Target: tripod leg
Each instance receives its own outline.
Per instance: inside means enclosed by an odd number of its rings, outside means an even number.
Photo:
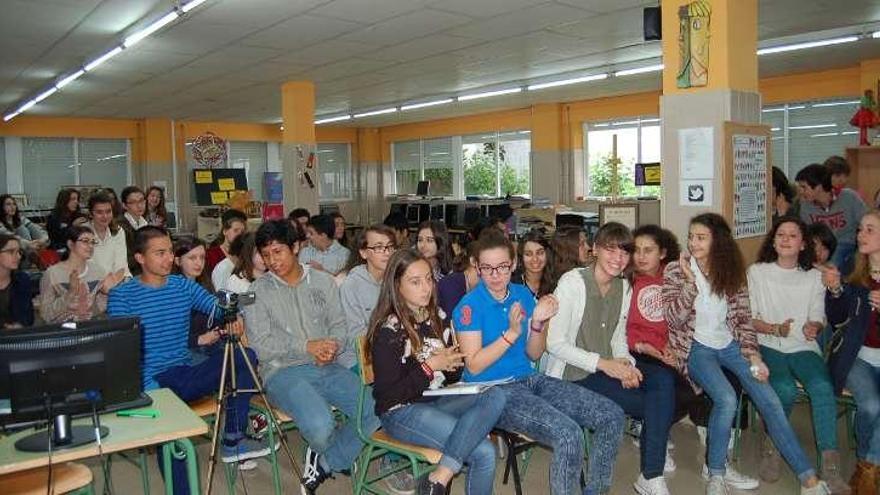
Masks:
[[[286,437],[281,430],[280,425],[267,398],[262,384],[258,374],[246,352],[243,344],[239,341],[236,342],[249,372],[252,377],[259,395],[266,405],[266,412],[272,426],[277,433],[282,446],[291,463],[293,472],[296,477],[296,481],[302,484],[303,477],[302,472],[295,459]],[[270,445],[270,449],[274,449],[274,445]]]
[[[230,363],[230,358],[233,352],[232,342],[228,339],[224,346],[224,355],[220,381],[215,410],[215,420],[213,426],[211,446],[206,482],[206,495],[210,495],[212,491],[213,478],[216,461],[216,457],[218,448],[219,430],[225,410],[226,396],[226,376],[227,368]]]

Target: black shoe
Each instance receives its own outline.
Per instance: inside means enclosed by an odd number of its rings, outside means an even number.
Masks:
[[[310,448],[306,449],[305,462],[303,467],[302,490],[302,495],[309,495],[314,494],[317,488],[326,480],[332,477],[332,474],[324,470],[319,461],[319,455]]]
[[[416,482],[416,495],[446,495],[446,487],[440,483],[431,481],[428,474],[423,474]]]

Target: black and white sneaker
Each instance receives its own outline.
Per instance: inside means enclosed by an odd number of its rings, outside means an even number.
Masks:
[[[311,448],[307,448],[305,456],[305,462],[303,466],[303,475],[301,487],[301,495],[313,495],[318,487],[327,479],[331,477],[331,473],[326,472],[320,463],[318,453],[314,452]]]
[[[416,480],[415,487],[417,495],[446,495],[446,488],[443,484],[430,480],[428,472]]]

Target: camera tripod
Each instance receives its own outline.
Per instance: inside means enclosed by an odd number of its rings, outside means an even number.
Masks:
[[[239,337],[228,333],[224,338],[223,361],[219,390],[217,396],[211,443],[211,448],[207,472],[206,487],[206,495],[211,495],[214,471],[217,460],[217,452],[219,444],[220,425],[226,417],[226,408],[229,397],[236,396],[241,393],[257,393],[266,405],[266,412],[271,426],[277,433],[278,438],[285,452],[291,463],[293,472],[301,485],[303,480],[302,472],[296,462],[290,446],[268,401],[265,392],[258,375]],[[238,389],[234,357],[236,348],[241,354],[257,389]],[[234,321],[235,314],[225,317],[226,322]],[[230,383],[227,388],[227,372],[230,377]],[[270,449],[275,449],[275,445],[270,445]]]

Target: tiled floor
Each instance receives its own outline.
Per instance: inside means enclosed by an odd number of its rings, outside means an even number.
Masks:
[[[699,475],[704,450],[698,441],[695,429],[691,424],[685,422],[675,425],[671,434],[676,447],[672,452],[678,469],[667,477],[671,494],[705,494],[705,485]],[[620,447],[614,478],[613,494],[634,494],[632,484],[638,476],[638,450],[627,437]],[[540,448],[534,456],[524,480],[524,492],[528,494],[549,494],[547,478],[549,453]],[[258,469],[244,473],[237,486],[237,493],[260,494],[273,493],[269,464],[260,460]],[[141,493],[140,477],[136,469],[124,462],[113,462],[114,493],[121,495]],[[759,448],[759,435],[747,430],[743,435],[742,455],[736,465],[744,473],[757,476]],[[807,454],[811,460],[816,459],[809,411],[806,405],[798,405],[793,415],[796,430],[803,443],[807,445]],[[731,491],[732,494],[795,495],[799,493],[795,477],[790,471],[786,471],[781,481],[771,485],[762,483],[758,490],[746,492]],[[351,493],[350,478],[343,476],[339,476],[321,486],[318,495]],[[843,421],[839,421],[844,472],[848,478],[854,467],[854,454],[844,432]],[[500,460],[495,485],[495,494],[514,494],[513,486],[501,484],[503,465]],[[162,494],[162,485],[153,455],[150,464],[153,494]],[[285,459],[282,464],[288,468],[284,473],[285,493],[299,493],[299,487],[294,485],[289,470],[289,462]],[[203,477],[210,443],[206,441],[199,441],[197,445],[201,462],[200,469]],[[225,494],[226,488],[220,471],[214,481],[214,493]],[[452,488],[452,494],[462,494],[464,483],[457,477]],[[296,452],[301,452],[300,437],[295,433],[290,435]],[[96,488],[100,489],[101,477],[95,461],[91,463],[96,479]]]

